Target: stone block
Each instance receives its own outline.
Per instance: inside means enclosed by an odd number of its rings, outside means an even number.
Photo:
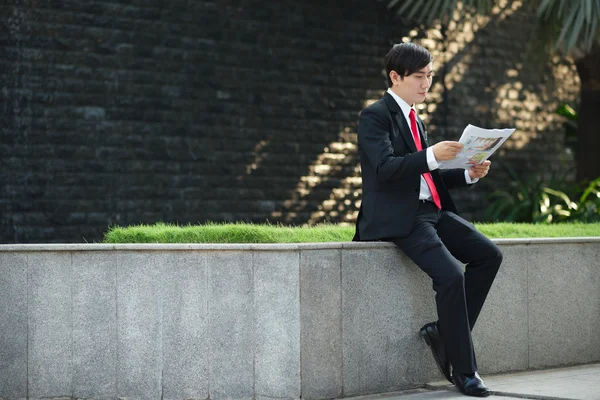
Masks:
[[[339,245],[126,245],[122,246],[80,245],[0,246],[0,318],[8,323],[0,325],[0,398],[49,398],[206,399],[324,399],[407,389],[440,379],[429,350],[416,333],[421,324],[435,319],[434,295],[429,278],[394,246],[378,243],[354,243]],[[502,241],[504,261],[473,333],[481,374],[600,361],[600,271],[594,262],[600,258],[600,246],[594,241]]]
[[[514,370],[528,369],[528,327],[526,323],[528,316],[527,281],[527,257],[530,250],[528,246],[508,245],[502,248],[504,259],[473,331],[473,340],[479,369],[481,373],[493,373]]]
[[[575,243],[571,244],[551,244],[530,246],[527,256],[529,291],[529,346],[530,368],[542,368],[552,366],[600,361],[600,270],[597,263],[589,260],[600,260],[600,246],[596,243]]]
[[[207,318],[208,306],[207,266],[206,253],[194,252],[173,252],[167,254],[166,264],[164,264],[162,279],[163,291],[163,382],[163,399],[208,399],[208,322]]]
[[[301,355],[302,397],[306,399],[335,398],[342,397],[342,346],[341,305],[341,250],[303,250],[300,254],[300,294],[301,314]]]
[[[73,384],[74,396],[78,398],[117,397],[117,277],[115,253],[97,252],[74,252],[72,257],[73,267]]]
[[[124,252],[117,253],[117,343],[118,358],[117,371],[118,381],[117,388],[119,397],[129,399],[152,400],[161,398],[162,364],[162,266],[167,263],[166,253],[142,252]]]
[[[362,250],[347,250],[342,253],[342,318],[344,395],[349,396],[370,393],[385,392],[414,387],[428,381],[444,378],[438,372],[428,348],[418,335],[418,329],[424,324],[436,319],[434,296],[429,277],[397,249],[374,248]]]
[[[11,253],[0,253],[0,322],[0,370],[0,398],[25,398],[27,394],[27,348],[28,310],[27,287],[27,253]]]
[[[73,369],[72,360],[72,265],[71,254],[67,252],[33,252],[28,255],[29,279],[28,284],[29,320],[28,373],[28,394],[30,398],[51,397],[71,397]]]
[[[251,400],[254,396],[254,351],[255,347],[253,274],[252,267],[252,253],[248,251],[207,252],[208,288],[208,310],[209,376],[210,398],[215,400],[228,399]]]
[[[300,399],[300,328],[299,275],[299,251],[274,252],[270,251],[255,251],[253,255],[254,277],[254,289],[255,293],[254,302],[256,342],[255,359],[255,389],[256,395],[272,398]]]

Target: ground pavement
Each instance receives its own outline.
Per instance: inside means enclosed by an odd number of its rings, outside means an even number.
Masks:
[[[546,400],[600,400],[600,364],[587,364],[582,366],[494,375],[481,375],[484,381],[492,393],[489,400],[506,400],[523,399]],[[418,389],[409,391],[356,397],[350,400],[438,400],[475,398],[464,396],[446,381],[427,384],[425,389]]]

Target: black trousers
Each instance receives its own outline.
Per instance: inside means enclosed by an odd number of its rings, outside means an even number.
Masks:
[[[454,371],[469,374],[477,371],[477,365],[471,337],[471,333],[502,260],[502,254],[499,248],[485,236],[476,230],[473,225],[452,212],[439,210],[432,202],[421,202],[415,224],[409,236],[390,239],[425,272],[431,277],[436,295],[435,299],[437,308],[439,329]],[[464,272],[462,264],[467,264]]]

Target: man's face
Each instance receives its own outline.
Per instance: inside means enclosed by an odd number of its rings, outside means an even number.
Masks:
[[[412,105],[423,102],[432,83],[433,71],[432,62],[425,67],[402,79],[394,70],[389,74],[393,84],[392,89],[395,93],[410,105]]]

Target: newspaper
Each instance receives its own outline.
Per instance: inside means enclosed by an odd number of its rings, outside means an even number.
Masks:
[[[506,140],[516,129],[484,129],[469,124],[464,130],[459,140],[465,147],[457,154],[456,159],[439,162],[439,169],[449,169],[456,168],[469,169],[473,166],[482,163],[490,157]]]

